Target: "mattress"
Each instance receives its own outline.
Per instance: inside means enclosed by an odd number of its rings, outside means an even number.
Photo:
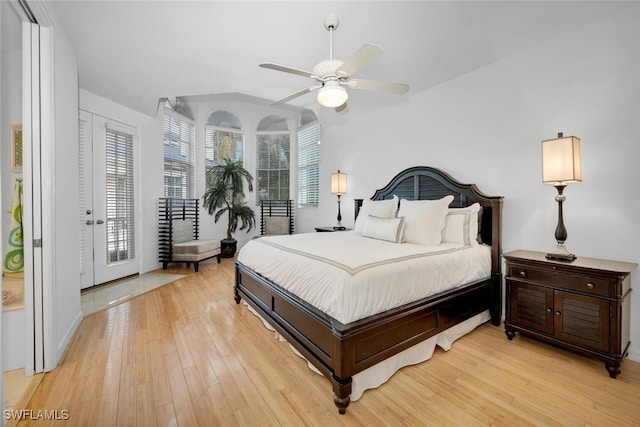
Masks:
[[[346,324],[448,290],[489,277],[491,273],[491,258],[490,247],[483,245],[469,246],[448,243],[435,246],[427,246],[408,243],[400,244],[364,237],[353,231],[329,233],[310,233],[282,236],[263,237],[249,241],[239,252],[238,261],[340,322]]]

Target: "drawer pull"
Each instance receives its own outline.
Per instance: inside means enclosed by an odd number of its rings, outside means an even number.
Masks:
[[[587,288],[592,289],[596,288],[595,287],[594,283],[589,282],[589,283],[586,284]]]
[[[526,272],[524,271],[520,271],[519,273],[520,277],[524,277],[526,276]]]
[[[561,312],[560,311],[556,311],[555,314],[556,316],[560,316],[561,314]]]
[[[551,314],[552,310],[551,308],[547,308],[546,310],[549,314],[550,312]]]

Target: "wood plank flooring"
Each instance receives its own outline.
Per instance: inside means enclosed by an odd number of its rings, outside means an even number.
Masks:
[[[111,308],[86,317],[73,338],[58,368],[45,375],[27,407],[33,419],[41,411],[68,411],[69,419],[44,423],[40,420],[22,419],[18,425],[131,426],[449,426],[627,426],[640,425],[640,363],[625,360],[617,380],[610,379],[602,364],[518,335],[509,343],[503,329],[486,324],[456,342],[448,353],[438,349],[430,361],[404,368],[378,389],[366,391],[359,400],[350,404],[346,415],[339,415],[333,403],[330,381],[310,371],[302,359],[294,355],[285,342],[279,342],[245,306],[235,304],[232,295],[234,272],[232,259],[224,259],[219,266],[214,260],[200,264],[200,273],[177,266],[167,270],[186,277]]]

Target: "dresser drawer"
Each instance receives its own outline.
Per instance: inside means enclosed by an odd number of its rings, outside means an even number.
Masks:
[[[610,288],[610,281],[606,279],[576,275],[554,270],[537,268],[520,265],[508,265],[507,276],[511,279],[537,283],[563,289],[573,290],[589,294],[603,296],[609,296],[611,291]]]

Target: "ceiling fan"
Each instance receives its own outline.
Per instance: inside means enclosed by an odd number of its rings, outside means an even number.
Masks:
[[[316,80],[319,84],[301,90],[271,103],[271,105],[281,104],[318,89],[317,100],[321,105],[334,108],[339,112],[346,108],[346,102],[349,96],[346,88],[385,92],[395,94],[405,94],[410,86],[406,84],[372,80],[356,79],[350,78],[354,73],[367,63],[381,55],[383,51],[379,46],[372,44],[365,44],[349,58],[343,61],[333,57],[333,32],[339,27],[339,18],[334,15],[327,15],[324,20],[324,26],[330,34],[329,58],[316,64],[311,72],[291,67],[270,63],[263,63],[258,65],[261,67],[303,76]]]

